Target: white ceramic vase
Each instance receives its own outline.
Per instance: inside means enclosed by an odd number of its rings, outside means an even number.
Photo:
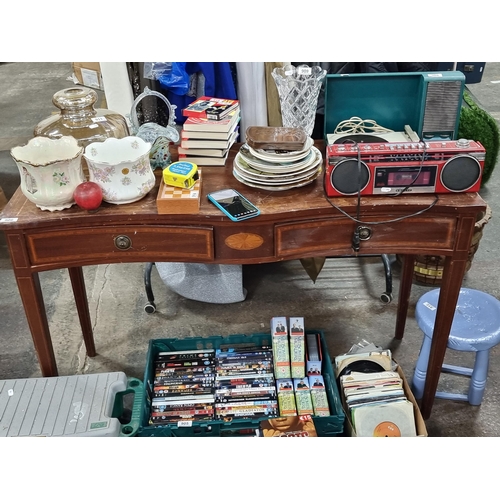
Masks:
[[[73,194],[77,186],[85,180],[82,165],[83,147],[79,146],[77,140],[70,135],[59,139],[52,139],[45,137],[36,137],[30,140],[26,145],[12,148],[10,153],[20,171],[21,189],[26,197],[42,210],[57,211],[69,208],[75,204]]]
[[[110,137],[103,142],[90,143],[85,149],[84,155],[89,169],[89,178],[101,187],[104,201],[114,204],[124,204],[134,202],[143,198],[155,185],[155,176],[150,165],[149,153],[152,145],[135,136],[128,136],[120,139]]]

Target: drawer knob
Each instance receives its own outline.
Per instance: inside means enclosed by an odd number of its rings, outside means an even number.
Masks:
[[[359,237],[361,241],[365,241],[370,239],[372,235],[372,231],[369,227],[361,226],[358,228],[359,232]]]
[[[129,248],[130,248],[132,243],[130,238],[124,235],[120,235],[116,237],[115,236],[114,243],[117,249],[121,250],[125,250]]]

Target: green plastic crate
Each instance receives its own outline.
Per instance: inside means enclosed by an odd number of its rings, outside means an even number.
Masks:
[[[189,427],[179,427],[176,422],[161,427],[149,425],[149,419],[151,408],[151,397],[154,379],[154,360],[159,352],[201,349],[216,349],[222,346],[235,345],[242,345],[259,347],[264,346],[271,346],[271,336],[268,332],[254,334],[236,334],[225,337],[221,336],[162,339],[156,339],[150,340],[144,377],[144,390],[142,414],[138,437],[220,437],[226,435],[250,434],[252,429],[258,429],[262,418],[250,419],[236,419],[230,422],[216,420],[195,422]],[[326,417],[313,417],[317,432],[319,437],[333,437],[342,435],[345,417],[325,339],[322,330],[307,330],[306,333],[320,333],[323,358],[323,375],[329,403],[331,415]]]

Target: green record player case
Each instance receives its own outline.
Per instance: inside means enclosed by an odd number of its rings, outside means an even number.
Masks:
[[[325,108],[324,137],[333,133],[340,122],[356,116],[364,120],[374,120],[383,127],[399,132],[404,131],[405,125],[409,125],[421,140],[452,140],[457,138],[461,107],[465,83],[465,75],[459,71],[438,71],[430,72],[361,73],[357,74],[328,74],[325,83]]]

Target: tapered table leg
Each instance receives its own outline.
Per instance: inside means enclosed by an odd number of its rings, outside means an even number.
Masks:
[[[398,297],[398,304],[395,333],[395,338],[399,340],[403,338],[406,322],[413,277],[415,256],[413,255],[404,255],[403,257],[401,278],[400,283],[400,287]]]
[[[72,286],[79,318],[88,357],[93,357],[96,355],[96,351],[93,334],[84,279],[82,267],[72,267],[68,269]]]
[[[38,273],[34,273],[27,276],[16,276],[17,283],[35,348],[38,358],[42,375],[46,377],[58,375],[57,366],[52,342],[41,288]]]

